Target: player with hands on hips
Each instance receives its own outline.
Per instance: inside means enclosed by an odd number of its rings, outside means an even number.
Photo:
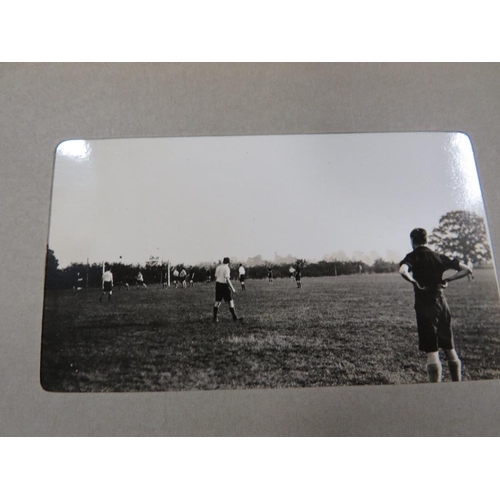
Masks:
[[[461,362],[455,350],[451,321],[451,314],[442,290],[447,287],[448,283],[464,277],[470,275],[471,271],[469,267],[455,259],[434,252],[427,247],[427,232],[421,228],[416,228],[410,234],[411,243],[413,250],[401,261],[399,270],[401,277],[414,286],[415,306],[419,344],[419,350],[425,352],[427,357],[426,368],[429,382],[441,382],[442,368],[439,356],[439,348],[442,348],[447,359],[452,381],[461,381]],[[451,269],[456,270],[455,274],[443,279],[444,272]]]

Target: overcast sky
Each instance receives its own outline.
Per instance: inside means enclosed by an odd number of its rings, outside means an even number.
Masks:
[[[195,264],[231,256],[244,260],[260,253],[264,259],[274,260],[275,253],[313,260],[343,252],[349,257],[401,259],[410,249],[409,234],[414,227],[423,227],[430,231],[438,225],[439,217],[451,210],[464,209],[484,213],[472,149],[468,138],[461,134],[427,133],[306,135],[68,141],[58,147],[56,155],[49,243],[62,268],[73,262],[122,261],[128,263],[144,263],[152,254],[175,263]]]

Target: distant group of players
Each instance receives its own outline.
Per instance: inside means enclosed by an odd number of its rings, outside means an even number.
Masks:
[[[196,273],[194,267],[187,270],[182,266],[176,266],[171,271],[172,285],[176,288],[186,288],[194,286]],[[108,295],[108,301],[111,301],[113,286],[113,275],[109,264],[106,264],[102,277],[102,293],[99,300],[101,301],[106,294]],[[301,288],[301,283],[302,269],[304,265],[304,261],[297,261],[296,265],[291,265],[289,270],[290,274],[290,279],[296,283],[297,288]],[[242,292],[246,290],[245,280],[247,275],[247,270],[241,262],[238,267],[238,277]],[[149,288],[146,284],[142,273],[138,270],[138,274],[134,278],[136,289]],[[272,266],[268,264],[267,269],[267,279],[269,284],[274,284],[274,274]],[[82,290],[82,285],[83,279],[78,272],[73,291]],[[211,269],[208,266],[205,270],[205,283],[212,283],[213,274]],[[130,290],[129,280],[124,280],[119,282],[118,289]],[[162,286],[163,290],[169,286],[169,275],[167,270],[164,276]],[[229,265],[226,257],[223,261],[219,261],[214,274],[217,283],[217,269],[222,265]]]
[[[416,318],[419,344],[419,350],[427,354],[426,368],[429,382],[440,382],[442,378],[442,368],[438,349],[442,349],[447,360],[452,381],[460,381],[462,377],[460,360],[455,349],[452,327],[451,314],[443,292],[449,282],[466,277],[473,279],[472,267],[431,250],[427,246],[427,232],[421,228],[416,228],[409,234],[413,251],[405,256],[401,262],[399,272],[402,278],[412,284],[414,289]],[[242,317],[237,317],[233,296],[236,292],[230,278],[230,259],[226,256],[215,269],[215,300],[213,308],[213,322],[218,323],[218,313],[222,300],[228,304],[233,321],[242,321]],[[187,287],[186,280],[192,287],[194,282],[194,271],[174,268],[173,273],[174,287]],[[108,265],[102,277],[102,294],[99,301],[108,293],[108,300],[111,300],[113,285],[113,276]],[[295,266],[291,265],[289,269],[290,280],[296,281],[297,288],[301,288],[301,281],[303,262],[298,261]],[[246,270],[241,263],[238,268],[238,275],[242,290],[246,290],[245,282]],[[141,272],[136,277],[136,288],[146,287]],[[267,277],[269,285],[274,283],[272,265],[267,267]],[[210,284],[212,277],[210,269],[206,269],[206,282]],[[443,279],[446,270],[455,270],[455,274]],[[82,280],[79,275],[77,285],[81,286]]]

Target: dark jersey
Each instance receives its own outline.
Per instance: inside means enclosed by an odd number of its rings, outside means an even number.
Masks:
[[[421,286],[427,289],[423,291],[415,287],[415,292],[416,298],[428,296],[434,296],[441,291],[440,285],[443,280],[443,274],[446,270],[453,269],[459,271],[460,267],[459,261],[437,253],[424,246],[420,246],[410,253],[406,255],[399,265],[407,264],[412,272],[414,278]]]

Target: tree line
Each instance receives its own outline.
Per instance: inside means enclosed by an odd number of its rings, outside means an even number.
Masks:
[[[437,251],[459,259],[468,264],[480,265],[490,262],[492,255],[488,240],[486,224],[483,218],[473,212],[465,211],[452,211],[442,216],[439,221],[439,226],[433,229],[428,241]],[[102,264],[73,263],[61,270],[54,252],[48,248],[46,266],[46,289],[81,287],[101,287]],[[371,266],[361,261],[324,261],[309,263],[298,259],[295,264],[301,263],[303,277],[336,276],[364,273],[392,273],[398,271],[399,263],[378,259]],[[166,282],[167,265],[160,263],[158,258],[153,258],[144,265],[134,265],[118,262],[110,263],[113,272],[115,285],[127,283],[132,286],[139,271],[147,284]],[[265,263],[258,257],[247,260],[247,278],[262,279],[267,277],[268,267],[272,266],[274,278],[288,278],[290,263]],[[172,272],[175,266],[180,270],[184,268],[189,272],[194,272],[194,282],[202,282],[206,280],[206,266],[186,266],[180,263],[171,267]],[[239,262],[232,262],[232,278],[237,278]],[[216,264],[213,263],[209,268],[213,279]]]
[[[101,286],[102,270],[102,263],[73,263],[63,269],[59,269],[57,258],[51,249],[47,249],[46,281],[45,285],[47,289],[67,289],[75,287],[94,288]],[[303,262],[302,277],[338,276],[365,273],[389,273],[396,272],[399,268],[399,263],[389,262],[379,259],[370,266],[360,261],[323,261],[311,263]],[[131,286],[135,284],[135,278],[140,271],[146,284],[162,283],[167,281],[167,264],[145,265],[141,266],[112,261],[109,265],[113,273],[115,287],[127,283]],[[270,265],[275,279],[290,278],[290,264],[282,264],[269,264],[246,267],[246,278],[251,279],[263,279],[267,277],[269,267]],[[184,268],[189,272],[194,272],[194,282],[200,283],[206,281],[207,267],[199,266],[185,266],[181,263],[177,265],[171,265],[171,281],[173,280],[172,273],[176,267],[179,271]],[[233,262],[231,266],[233,279],[237,279],[239,263]],[[212,264],[208,269],[213,280],[216,266]]]

